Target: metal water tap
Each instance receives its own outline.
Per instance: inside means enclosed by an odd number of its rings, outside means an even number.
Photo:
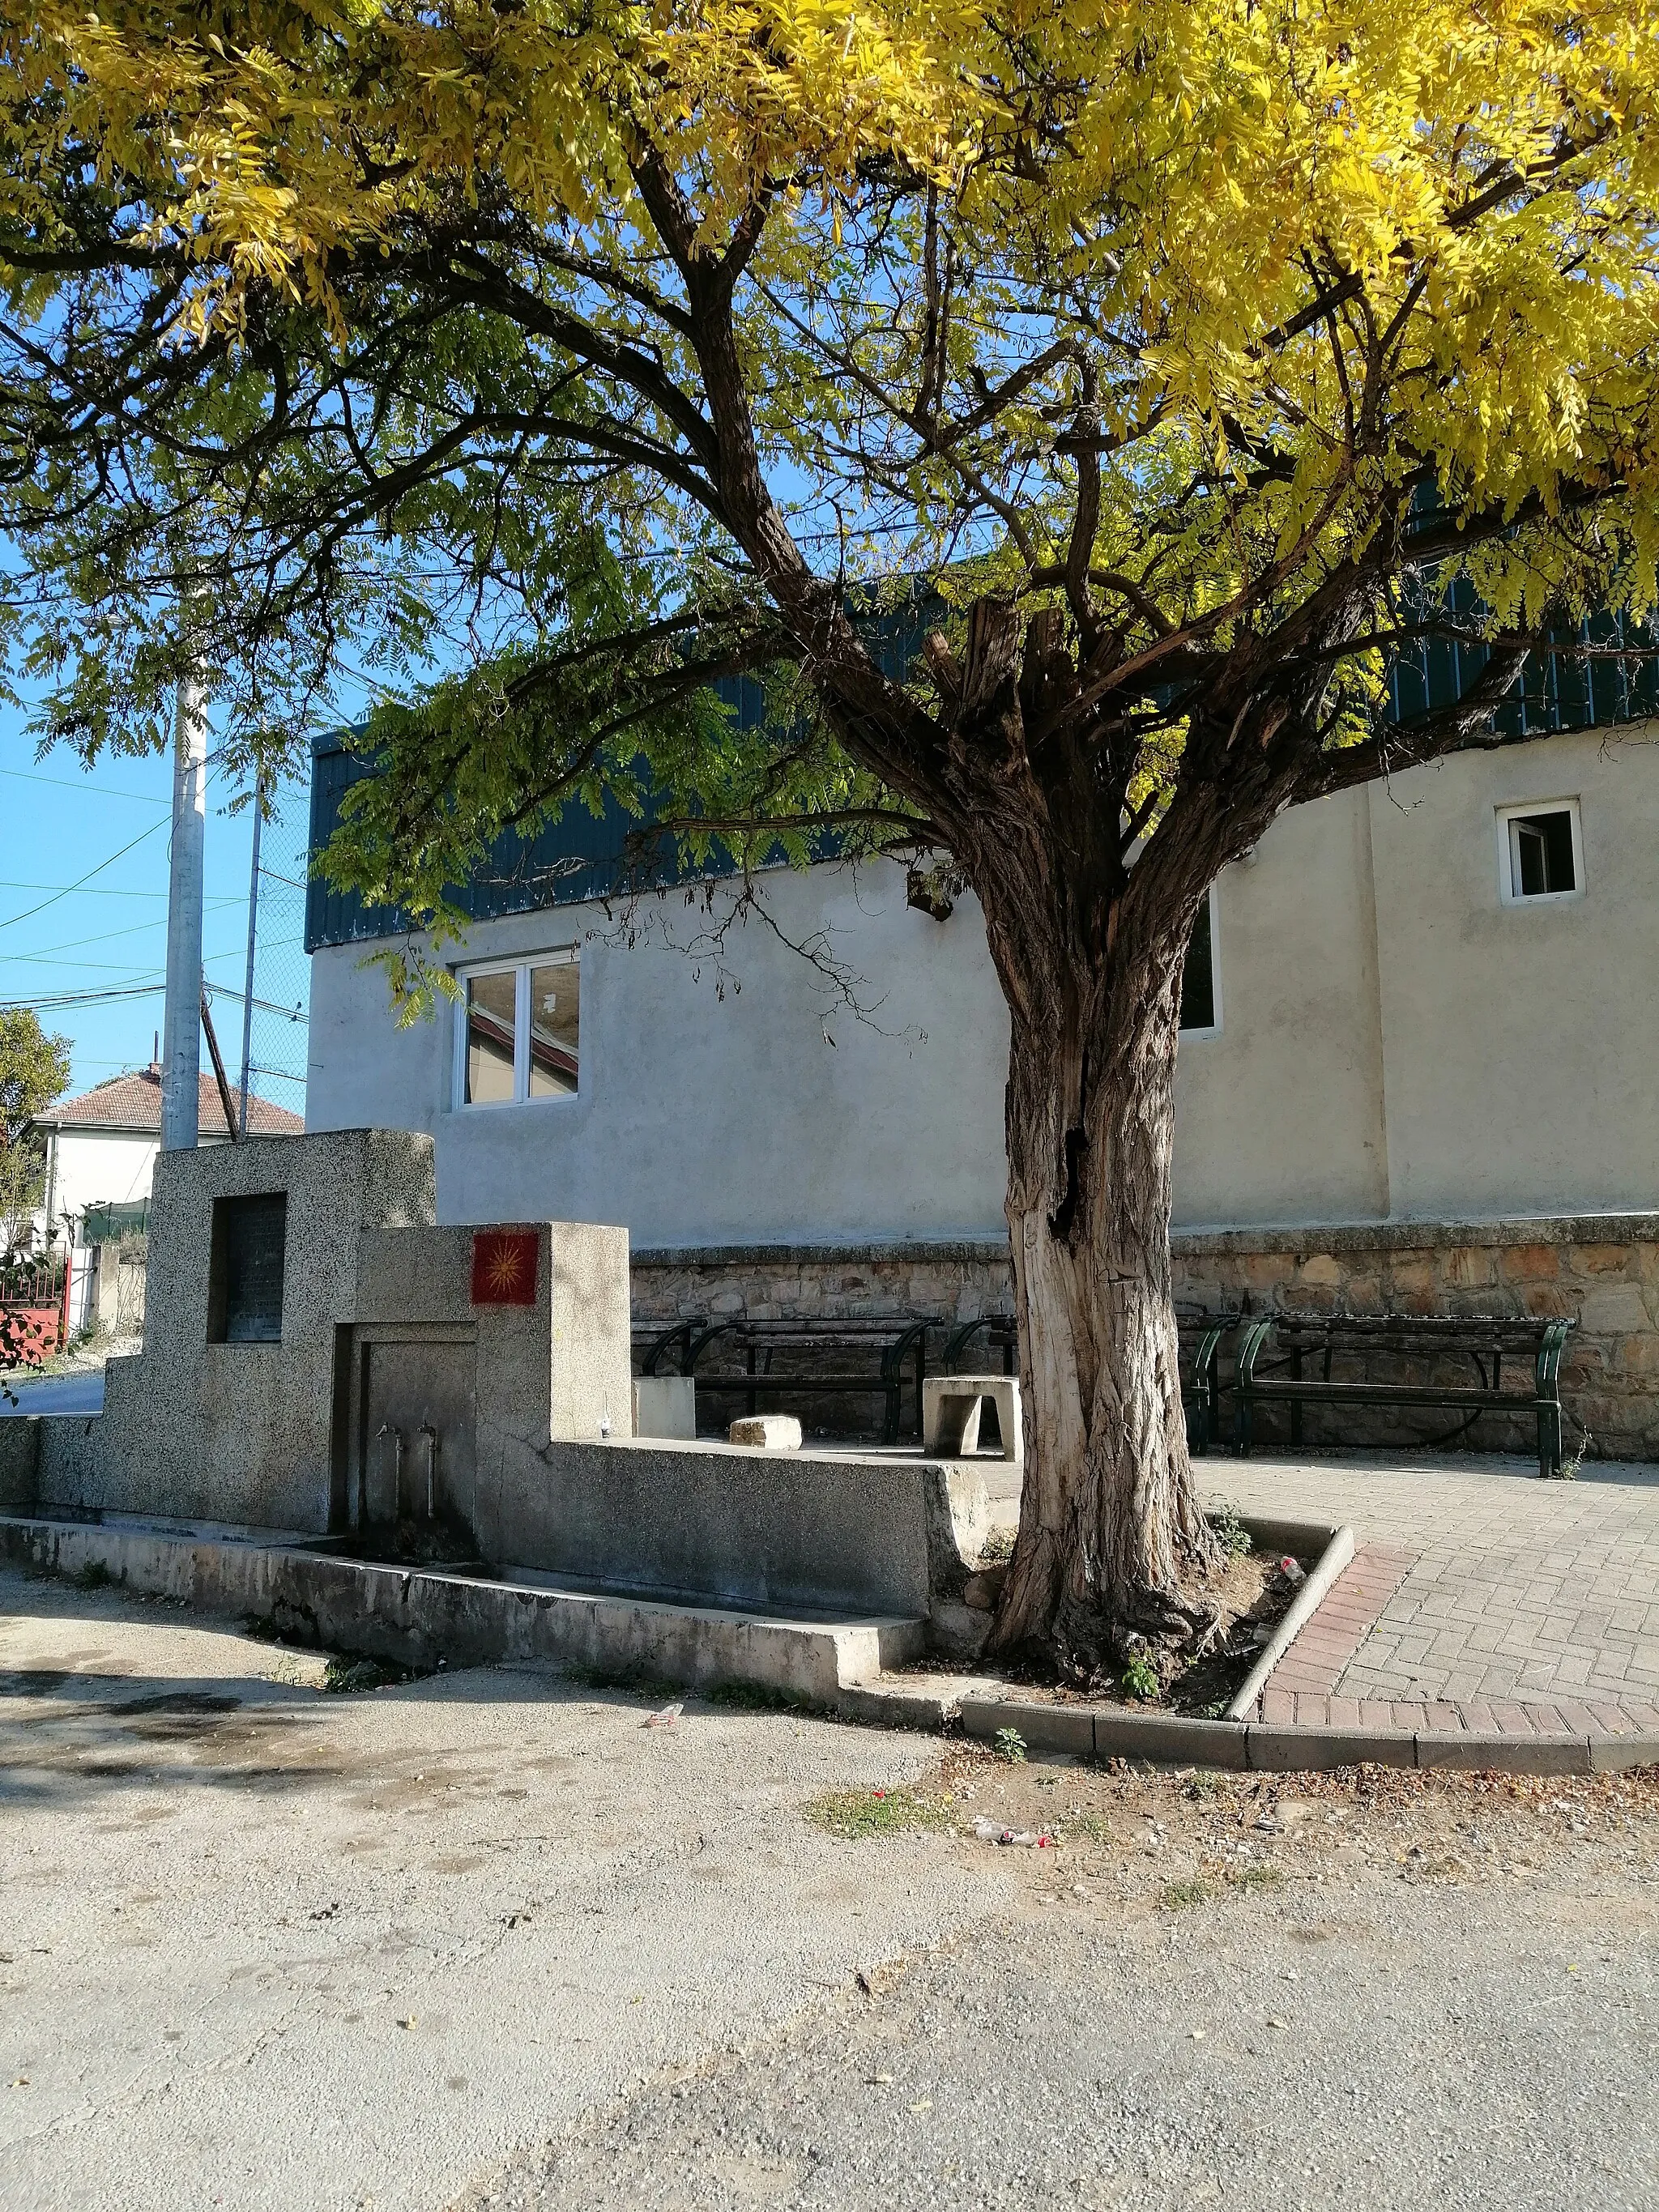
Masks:
[[[377,1433],[377,1441],[390,1436],[393,1441],[394,1463],[394,1484],[393,1519],[402,1513],[404,1501],[403,1481],[404,1437],[401,1431],[388,1422],[384,1424]]]
[[[423,1422],[417,1434],[426,1443],[426,1517],[428,1522],[435,1522],[439,1431],[428,1422]]]

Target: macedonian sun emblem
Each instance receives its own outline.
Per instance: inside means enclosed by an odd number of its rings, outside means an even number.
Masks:
[[[520,1289],[524,1279],[524,1251],[518,1243],[503,1239],[497,1243],[489,1255],[487,1261],[487,1280],[490,1292],[499,1297]]]
[[[471,1274],[471,1297],[474,1304],[488,1305],[534,1304],[537,1269],[537,1239],[534,1232],[499,1231],[492,1234],[479,1231],[474,1238]]]

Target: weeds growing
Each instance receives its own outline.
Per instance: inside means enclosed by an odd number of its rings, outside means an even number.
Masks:
[[[337,1694],[358,1694],[409,1680],[405,1671],[370,1658],[332,1655],[326,1660],[323,1686],[325,1692]]]
[[[1209,1901],[1212,1894],[1210,1885],[1196,1877],[1173,1881],[1165,1884],[1160,1893],[1160,1904],[1166,1910],[1177,1911],[1193,1908]]]
[[[936,1832],[951,1826],[952,1808],[940,1801],[924,1798],[908,1788],[872,1790],[866,1788],[828,1791],[810,1801],[805,1809],[806,1817],[823,1830],[841,1839],[855,1839],[901,1832]]]

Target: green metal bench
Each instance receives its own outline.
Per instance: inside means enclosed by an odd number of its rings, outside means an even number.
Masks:
[[[934,1318],[902,1314],[867,1319],[808,1321],[727,1319],[702,1316],[683,1320],[660,1331],[636,1335],[635,1348],[645,1376],[669,1374],[694,1375],[700,1395],[743,1398],[749,1415],[757,1413],[761,1398],[805,1401],[824,1395],[878,1396],[884,1401],[884,1440],[890,1444],[900,1441],[904,1390],[913,1389],[915,1433],[922,1427],[921,1385],[927,1372],[928,1338],[942,1334],[949,1325]],[[854,1373],[848,1364],[817,1370],[810,1364],[824,1354],[878,1355],[873,1373],[867,1364]],[[736,1358],[741,1367],[717,1364]],[[715,1363],[701,1364],[712,1351]]]
[[[946,1337],[940,1358],[940,1372],[948,1376],[964,1371],[967,1347],[981,1331],[985,1334],[988,1350],[998,1354],[1004,1376],[1015,1376],[1018,1371],[1017,1322],[1012,1315],[995,1311],[957,1325]],[[973,1372],[987,1371],[975,1363]]]
[[[1264,1405],[1284,1404],[1290,1407],[1291,1444],[1303,1442],[1303,1409],[1309,1406],[1425,1406],[1457,1412],[1465,1418],[1440,1443],[1457,1440],[1483,1415],[1494,1413],[1535,1419],[1540,1476],[1559,1475],[1565,1457],[1559,1372],[1567,1337],[1577,1323],[1569,1319],[1526,1320],[1403,1316],[1331,1316],[1271,1315],[1244,1323],[1239,1341],[1234,1381],[1237,1448],[1246,1455],[1252,1449],[1254,1411]],[[1382,1382],[1332,1376],[1335,1359],[1380,1352],[1417,1358],[1429,1364],[1468,1360],[1480,1385],[1426,1381]],[[1532,1389],[1504,1387],[1504,1361],[1532,1358]],[[1272,1340],[1278,1357],[1263,1364],[1262,1356]]]
[[[1191,1378],[1182,1388],[1189,1453],[1204,1456],[1220,1442],[1219,1401],[1220,1397],[1219,1353],[1223,1340],[1243,1322],[1240,1314],[1185,1309],[1177,1304],[1176,1319],[1183,1355],[1190,1354]]]

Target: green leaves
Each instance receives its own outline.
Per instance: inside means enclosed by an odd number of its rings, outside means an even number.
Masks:
[[[0,1009],[0,1147],[16,1148],[27,1133],[30,1122],[63,1094],[70,1079],[70,1046],[67,1037],[46,1036],[32,1008]]]

